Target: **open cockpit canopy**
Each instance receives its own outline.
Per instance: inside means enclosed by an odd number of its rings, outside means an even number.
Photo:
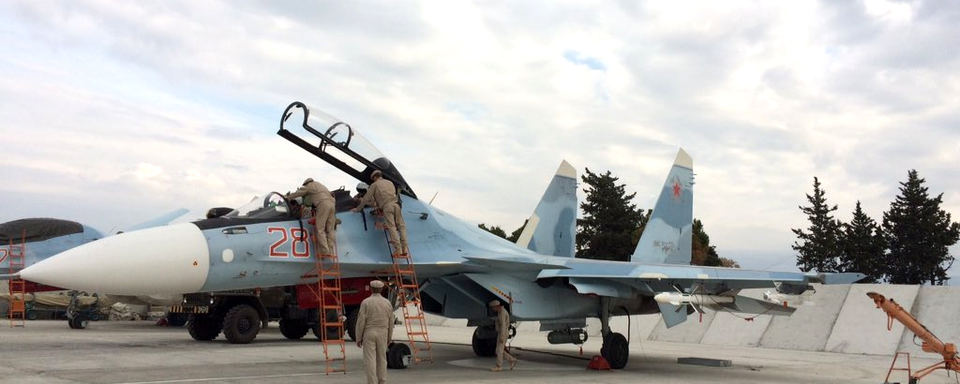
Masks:
[[[403,194],[416,198],[415,194],[394,165],[380,151],[348,124],[321,111],[311,109],[301,102],[294,102],[288,106],[283,114],[278,134],[358,180],[367,183],[371,183],[370,176],[374,170],[380,170],[386,179],[391,180]],[[315,136],[314,144],[292,133],[303,129]]]

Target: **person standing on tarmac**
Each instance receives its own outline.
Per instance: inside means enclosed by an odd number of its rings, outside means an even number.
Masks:
[[[357,346],[362,348],[366,375],[368,384],[382,384],[386,383],[387,363],[386,359],[387,347],[392,339],[393,329],[395,319],[393,306],[380,294],[384,287],[384,283],[378,280],[370,281],[371,296],[363,300],[358,311],[358,316],[356,322],[356,332]]]
[[[509,337],[510,329],[510,315],[503,307],[499,300],[494,300],[489,303],[490,308],[498,313],[495,328],[497,332],[496,361],[496,365],[489,370],[496,372],[502,371],[503,358],[506,358],[509,363],[509,369],[513,370],[517,363],[517,359],[515,358],[506,351],[506,343]]]
[[[365,206],[374,206],[380,209],[383,213],[385,219],[390,242],[393,252],[401,254],[409,254],[405,224],[399,204],[396,192],[396,188],[392,182],[382,177],[382,171],[376,170],[371,175],[372,183],[356,208],[351,210],[355,212],[361,212]]]
[[[288,193],[285,197],[289,200],[303,196],[303,201],[302,206],[306,208],[312,208],[315,220],[316,236],[318,247],[318,254],[327,255],[334,254],[336,243],[336,239],[335,226],[336,228],[335,201],[333,195],[323,184],[315,181],[311,178],[307,178],[299,189],[292,193]]]

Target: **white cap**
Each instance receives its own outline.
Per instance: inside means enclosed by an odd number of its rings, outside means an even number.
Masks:
[[[309,183],[314,181],[315,180],[311,178],[307,178],[303,183],[303,185],[305,185]]]
[[[384,287],[384,283],[382,281],[378,280],[374,280],[370,282],[370,287],[380,289]]]
[[[489,302],[489,307],[494,307],[501,306],[501,304],[499,300],[493,300]]]

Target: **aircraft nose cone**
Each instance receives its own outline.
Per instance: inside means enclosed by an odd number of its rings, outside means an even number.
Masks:
[[[209,252],[206,240],[199,228],[192,224],[186,223],[152,228],[115,235],[70,249],[26,268],[19,272],[22,279],[56,287],[108,294],[126,295],[197,292],[203,285],[209,272]]]

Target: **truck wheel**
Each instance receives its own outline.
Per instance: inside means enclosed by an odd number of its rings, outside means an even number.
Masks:
[[[479,336],[480,333],[491,334],[496,334],[492,327],[477,327],[472,338],[472,344],[473,350],[478,357],[491,357],[496,355],[497,338],[484,339]],[[483,330],[480,328],[486,328]]]
[[[359,315],[359,308],[355,308],[349,312],[347,316],[347,320],[345,325],[347,334],[351,340],[355,341],[357,340],[356,335],[356,325],[357,319]]]
[[[223,332],[226,339],[233,344],[245,344],[249,343],[255,339],[260,330],[261,321],[258,311],[251,306],[244,304],[234,306],[230,309],[224,318],[223,325]]]
[[[279,328],[282,335],[288,339],[295,340],[303,338],[310,330],[310,328],[304,319],[281,319],[279,323]]]
[[[218,321],[219,319],[211,315],[198,315],[194,314],[189,316],[189,319],[187,325],[188,332],[193,339],[199,341],[209,341],[215,339],[220,333],[222,322]]]
[[[387,352],[387,367],[391,369],[405,369],[410,365],[411,357],[411,350],[406,344],[398,342],[389,344]]]
[[[168,326],[175,327],[181,327],[187,323],[188,319],[188,315],[181,313],[174,313],[168,312],[166,316]]]

